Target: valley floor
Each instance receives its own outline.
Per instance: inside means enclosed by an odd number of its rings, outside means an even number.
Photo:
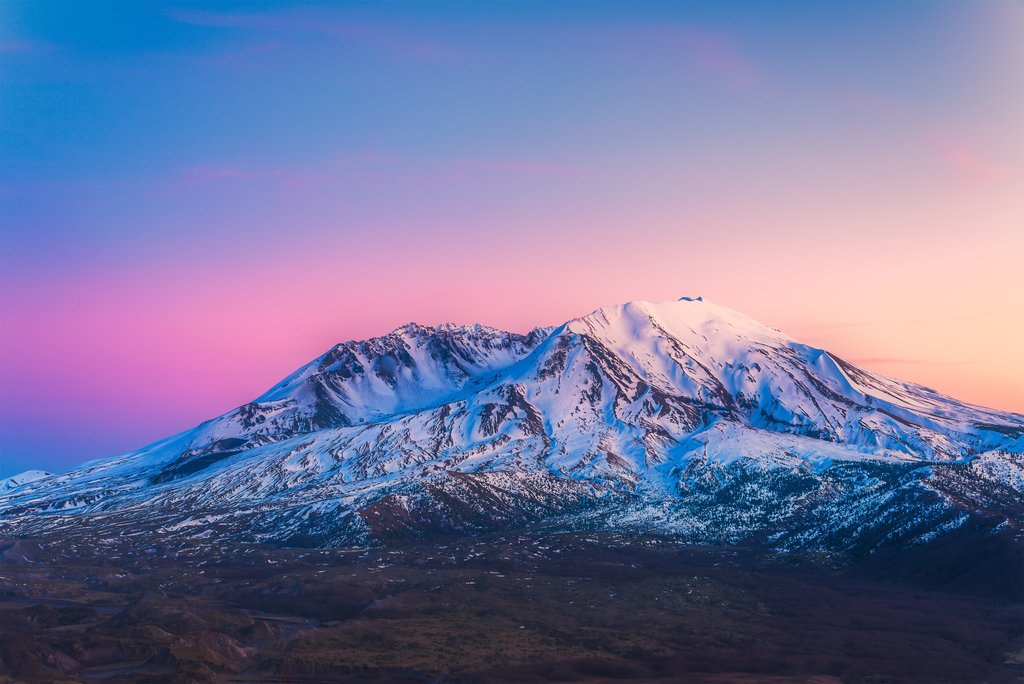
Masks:
[[[95,555],[45,539],[0,542],[0,682],[607,682],[782,683],[1024,682],[1024,611],[1018,594],[992,593],[986,586],[927,587],[900,579],[879,579],[877,568],[840,566],[828,556],[780,555],[757,549],[684,545],[665,538],[627,538],[603,533],[495,536],[355,549],[305,550],[242,546],[110,547]]]

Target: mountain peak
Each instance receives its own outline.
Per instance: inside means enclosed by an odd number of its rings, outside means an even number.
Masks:
[[[410,337],[445,333],[450,334],[483,335],[490,336],[507,335],[507,332],[493,327],[478,323],[462,325],[451,322],[444,322],[432,325],[413,322],[409,322],[392,330],[389,334]]]
[[[684,297],[679,299],[656,302],[639,300],[599,308],[584,316],[573,319],[566,326],[567,332],[615,338],[619,340],[648,338],[667,334],[680,339],[691,340],[702,347],[716,340],[747,339],[755,342],[771,340],[772,342],[791,341],[786,335],[739,312],[703,299]]]

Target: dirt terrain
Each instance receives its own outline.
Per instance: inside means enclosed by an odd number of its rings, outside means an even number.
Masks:
[[[758,549],[685,545],[661,537],[629,538],[605,534],[549,534],[410,542],[385,547],[318,550],[189,544],[84,548],[46,539],[9,540],[0,546],[0,682],[587,682],[642,681],[817,683],[1024,682],[1024,611],[1014,579],[1016,559],[992,558],[1010,579],[969,583],[959,576],[914,572],[885,561],[849,565],[831,556],[781,555]]]

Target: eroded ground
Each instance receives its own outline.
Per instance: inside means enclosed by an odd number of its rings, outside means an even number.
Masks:
[[[235,547],[174,546],[71,548],[52,540],[21,540],[0,545],[0,681],[21,682],[460,682],[633,681],[742,682],[1020,682],[1024,615],[1018,597],[976,587],[930,588],[852,571],[825,557],[776,555],[750,549],[693,547],[658,538],[635,539],[593,534],[490,537],[377,548],[320,551]]]

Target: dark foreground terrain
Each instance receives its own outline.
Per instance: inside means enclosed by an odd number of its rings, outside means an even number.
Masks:
[[[544,682],[681,681],[701,683],[794,682],[1020,682],[1024,623],[1016,560],[994,559],[999,568],[974,584],[961,573],[935,572],[926,557],[913,572],[884,560],[848,566],[826,556],[780,555],[747,548],[685,546],[666,539],[579,535],[504,535],[367,549],[285,550],[246,546],[70,547],[44,539],[9,541],[0,545],[0,682]]]

